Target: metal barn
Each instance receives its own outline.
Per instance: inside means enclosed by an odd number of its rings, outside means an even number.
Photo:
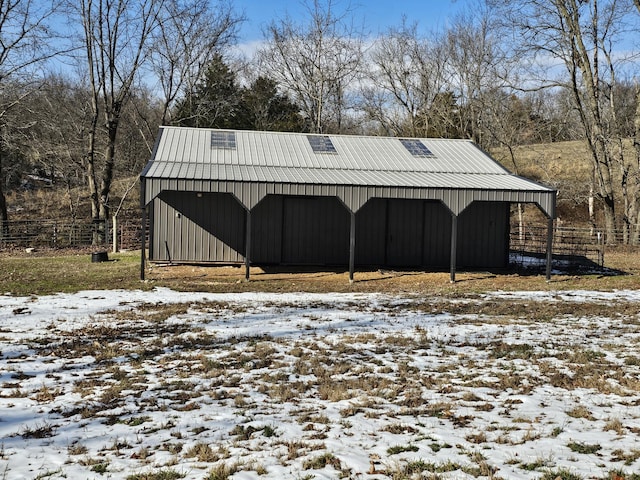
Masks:
[[[550,273],[552,232],[556,198],[556,191],[510,173],[469,140],[399,138],[221,130],[161,126],[152,157],[141,175],[143,225],[149,224],[148,258],[152,261],[244,263],[248,280],[250,265],[291,265],[348,266],[352,281],[356,267],[449,268],[453,282],[457,266],[492,268],[508,266],[509,242],[509,208],[512,203],[535,203],[548,218],[547,277]]]

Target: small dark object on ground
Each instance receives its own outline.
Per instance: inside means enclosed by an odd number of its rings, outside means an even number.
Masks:
[[[92,263],[105,262],[109,260],[107,251],[100,251],[96,252],[91,253],[91,259]]]

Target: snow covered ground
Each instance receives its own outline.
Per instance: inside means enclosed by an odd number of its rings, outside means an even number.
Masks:
[[[362,294],[203,294],[156,289],[152,292],[112,290],[37,297],[0,296],[0,479],[284,479],[491,478],[495,479],[640,478],[640,292],[500,292],[456,298],[425,298]]]

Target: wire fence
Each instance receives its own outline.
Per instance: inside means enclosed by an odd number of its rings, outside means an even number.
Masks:
[[[578,228],[562,226],[553,228],[553,236],[552,251],[554,258],[560,258],[576,266],[591,264],[604,265],[605,246],[603,233],[587,228]],[[537,225],[525,225],[521,227],[515,223],[510,230],[510,248],[513,256],[517,259],[528,255],[541,256],[546,255],[548,231],[547,226]]]
[[[30,220],[28,221],[9,221],[0,227],[0,249],[37,247],[66,248],[92,246],[112,249],[114,241],[113,222],[65,222],[53,220]],[[602,233],[585,228],[574,228],[564,226],[554,228],[552,249],[554,257],[567,259],[578,264],[591,262],[602,266],[604,262],[605,248]],[[514,222],[510,234],[510,249],[514,258],[531,255],[543,257],[546,253],[547,241],[547,225],[524,225],[522,228]],[[117,222],[115,240],[118,250],[137,249],[141,246],[142,229],[140,220],[127,219]]]
[[[66,248],[93,246],[112,247],[114,240],[113,222],[81,222],[77,221],[65,222],[54,220],[29,220],[27,221],[9,221],[0,226],[0,248],[33,247]],[[142,234],[141,221],[125,220],[117,223],[115,239],[118,250],[140,248]]]

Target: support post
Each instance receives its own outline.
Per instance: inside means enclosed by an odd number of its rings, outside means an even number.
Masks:
[[[117,215],[113,215],[112,218],[112,252],[116,254],[119,250],[118,245],[118,220]]]
[[[349,261],[349,280],[352,284],[354,280],[355,260],[355,250],[356,234],[356,230],[355,213],[350,210],[350,228]]]
[[[141,255],[140,276],[140,280],[143,281],[145,280],[145,260],[146,238],[146,226],[147,222],[146,213],[146,207],[143,206],[141,210],[141,222],[142,222],[141,226],[142,230],[141,239]]]
[[[250,276],[250,265],[251,243],[251,210],[247,208],[246,213],[246,228],[245,251],[245,280],[249,282]]]
[[[456,265],[457,243],[457,224],[458,218],[456,214],[452,214],[451,237],[450,267],[450,282],[455,284],[456,278]]]
[[[546,257],[546,280],[550,281],[551,277],[552,259],[553,239],[553,235],[554,219],[551,217],[548,218],[547,234]]]

